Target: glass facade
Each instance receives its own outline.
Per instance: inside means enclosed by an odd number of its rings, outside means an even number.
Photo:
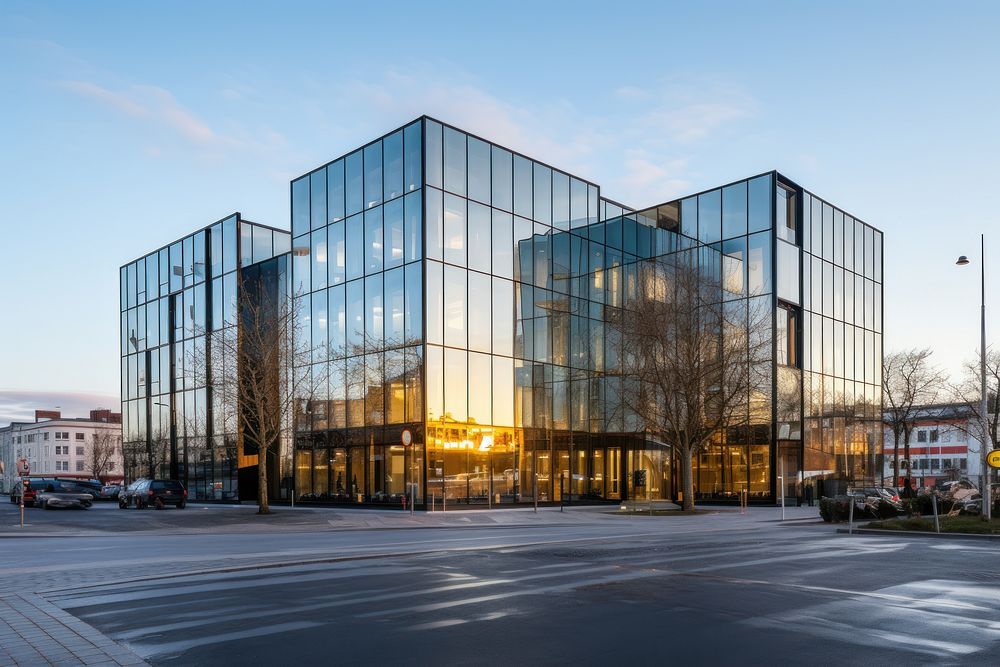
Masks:
[[[411,492],[422,507],[679,498],[679,464],[670,447],[643,433],[628,403],[630,380],[622,370],[622,345],[609,318],[648,285],[644,265],[683,252],[718,279],[718,300],[729,313],[746,313],[748,348],[769,350],[754,360],[742,416],[694,457],[695,495],[700,500],[778,500],[782,477],[786,496],[836,492],[842,484],[875,479],[881,466],[881,302],[882,234],[774,172],[638,211],[602,197],[597,185],[424,116],[291,182],[291,235],[240,220],[236,215],[122,268],[122,373],[126,442],[143,445],[148,465],[189,482],[196,498],[240,497],[241,470],[257,463],[240,454],[232,406],[213,405],[213,368],[230,360],[212,358],[211,334],[232,325],[238,274],[264,261],[284,264],[309,360],[295,370],[311,377],[295,400],[293,442],[279,454],[274,497],[309,502],[399,505]],[[184,368],[191,359],[211,358],[208,371]],[[766,312],[765,326],[751,329],[749,313]],[[633,486],[640,469],[646,484]]]
[[[185,483],[191,500],[230,500],[256,496],[256,480],[245,480],[241,495],[240,469],[256,468],[256,457],[247,457],[242,450],[236,418],[236,406],[227,404],[219,383],[233,380],[235,359],[228,359],[218,339],[226,329],[236,326],[239,287],[243,273],[267,263],[288,263],[289,233],[247,221],[237,213],[120,268],[121,338],[121,385],[123,424],[123,449],[126,481],[146,477],[178,479]]]
[[[773,354],[756,364],[744,420],[703,450],[695,461],[696,495],[701,499],[729,499],[746,490],[752,499],[775,501],[779,474],[789,480],[785,495],[802,495],[804,486],[870,477],[882,453],[878,426],[881,304],[881,233],[828,205],[774,172],[638,212],[601,197],[599,186],[425,117],[292,182],[294,281],[297,307],[311,319],[312,372],[322,390],[300,398],[295,447],[295,497],[307,501],[400,504],[413,483],[419,505],[500,505],[509,503],[678,497],[678,470],[670,448],[637,432],[637,420],[624,403],[618,344],[606,316],[640,287],[642,261],[676,252],[697,252],[701,261],[718,268],[728,308],[774,312],[764,332]],[[634,470],[646,470],[647,486],[636,490],[631,483]],[[404,428],[413,436],[411,446],[400,441]],[[852,412],[846,415],[849,382]]]

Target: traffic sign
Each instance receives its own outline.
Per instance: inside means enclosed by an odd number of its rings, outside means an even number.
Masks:
[[[404,446],[409,446],[412,441],[412,435],[410,429],[403,429],[401,436],[401,441]]]
[[[28,460],[25,458],[19,458],[16,464],[17,472],[19,476],[26,476],[30,474],[30,468]]]
[[[988,453],[987,458],[987,462],[990,467],[1000,469],[1000,449],[994,449]]]

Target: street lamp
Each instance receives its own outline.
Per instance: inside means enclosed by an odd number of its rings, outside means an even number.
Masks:
[[[985,235],[981,233],[981,331],[980,354],[980,371],[981,391],[980,406],[981,438],[980,450],[981,456],[981,495],[983,504],[982,513],[988,521],[991,517],[991,503],[989,467],[987,461],[988,450],[992,448],[992,439],[989,432],[988,419],[988,405],[986,379],[986,316],[985,293]],[[970,264],[968,257],[963,255],[956,260],[956,265],[963,266]]]

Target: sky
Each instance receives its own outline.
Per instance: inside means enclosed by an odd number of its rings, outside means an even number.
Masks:
[[[885,232],[885,350],[931,347],[937,363],[957,378],[977,349],[979,333],[979,233],[987,233],[987,254],[1000,246],[1000,211],[992,207],[1000,174],[1000,2],[683,3],[534,2],[470,3],[25,2],[5,0],[0,12],[0,423],[64,403],[74,417],[90,407],[118,405],[118,266],[237,210],[249,219],[288,228],[288,180],[426,113],[600,184],[602,195],[638,208],[774,169]],[[1000,294],[1000,263],[987,261],[987,301]],[[988,303],[988,330],[1000,333],[1000,308]],[[955,267],[958,254],[971,255],[971,266]]]

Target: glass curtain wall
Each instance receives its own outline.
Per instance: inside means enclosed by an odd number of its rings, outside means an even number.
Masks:
[[[291,186],[293,266],[292,292],[311,350],[310,381],[296,403],[295,490],[298,499],[331,502],[400,504],[414,484],[418,503],[422,501],[424,458],[423,397],[423,178],[422,123],[418,121],[381,138],[294,181]],[[404,428],[412,434],[409,446],[402,443]]]
[[[313,391],[298,397],[294,493],[304,501],[399,504],[415,483],[418,503],[464,505],[676,497],[678,468],[668,446],[643,435],[625,400],[620,346],[606,317],[644,287],[645,262],[679,252],[692,253],[721,283],[720,303],[732,314],[767,313],[765,326],[734,332],[770,352],[755,359],[744,415],[697,456],[694,467],[698,499],[774,499],[779,471],[792,481],[784,493],[800,495],[802,478],[864,474],[880,446],[869,413],[803,426],[803,400],[830,354],[831,384],[877,400],[874,360],[880,358],[881,296],[881,234],[852,219],[849,251],[846,216],[830,214],[830,232],[823,224],[823,206],[813,234],[813,197],[773,172],[638,212],[603,198],[595,185],[425,117],[292,182],[293,288],[295,303],[308,325]],[[830,285],[830,314],[814,301],[813,270]],[[814,236],[841,248],[814,268]],[[808,449],[839,446],[842,471],[834,459],[818,463]],[[864,354],[874,373],[856,386],[855,353]],[[817,312],[830,347],[814,345],[812,322]],[[646,486],[635,489],[633,471],[646,470]],[[861,279],[846,281],[848,254]],[[863,318],[846,329],[846,311]],[[401,442],[404,429],[410,432],[412,445]],[[826,434],[810,441],[810,429]]]
[[[847,483],[876,483],[882,466],[882,274],[882,233],[807,191],[802,193],[802,343],[803,447],[802,478],[808,494],[832,495],[842,491]]]
[[[177,479],[185,483],[191,500],[229,500],[238,498],[237,470],[238,466],[237,428],[233,406],[224,405],[216,384],[233,375],[225,370],[236,361],[227,358],[217,340],[224,329],[235,325],[238,276],[240,268],[288,251],[289,234],[243,220],[236,214],[121,267],[121,365],[124,461],[126,481],[148,476]]]

